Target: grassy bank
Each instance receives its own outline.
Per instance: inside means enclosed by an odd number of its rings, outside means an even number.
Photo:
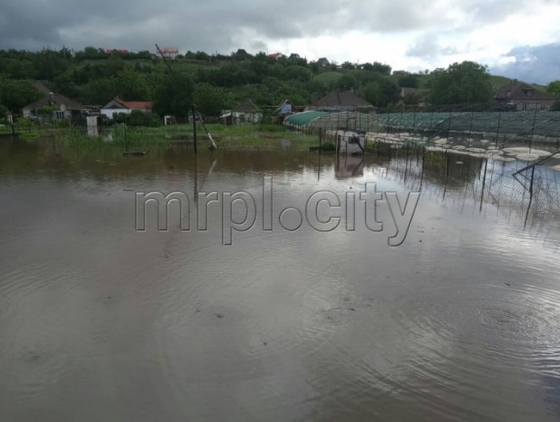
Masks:
[[[125,149],[138,149],[164,147],[179,143],[192,144],[193,140],[193,126],[189,125],[176,125],[156,127],[127,127],[123,125],[117,125],[106,127],[99,127],[97,136],[89,136],[85,127],[75,127],[59,128],[47,125],[24,128],[17,128],[21,138],[40,141],[46,139],[56,140],[59,145],[64,147],[88,149],[113,146]],[[318,144],[318,137],[313,135],[307,135],[290,131],[283,126],[266,124],[260,125],[253,125],[249,124],[228,126],[220,124],[210,124],[205,126],[219,148],[236,149],[256,149],[284,147],[297,148],[305,148]],[[209,144],[207,133],[202,124],[197,123],[197,135],[198,145],[202,148],[206,148]]]

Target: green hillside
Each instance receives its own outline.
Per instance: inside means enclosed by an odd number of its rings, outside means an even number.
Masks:
[[[375,106],[381,108],[393,107],[401,101],[401,87],[428,88],[435,77],[433,73],[394,75],[390,66],[377,62],[355,65],[345,61],[341,66],[331,65],[325,68],[301,58],[269,57],[265,54],[209,55],[203,52],[188,52],[169,62],[171,73],[166,63],[148,51],[122,54],[115,52],[108,54],[101,49],[87,47],[82,51],[72,52],[66,48],[59,51],[44,49],[38,52],[0,50],[0,112],[5,114],[5,108],[15,114],[21,113],[22,107],[42,97],[32,86],[33,81],[42,81],[48,89],[85,104],[101,106],[117,96],[126,101],[153,101],[155,110],[159,113],[185,112],[192,101],[208,105],[207,112],[215,114],[222,108],[233,108],[239,101],[249,98],[265,111],[271,111],[286,97],[299,106],[308,105],[312,96],[321,97],[336,89],[351,89]],[[509,82],[509,78],[493,75],[489,79],[494,90]],[[543,85],[533,85],[537,90],[547,90]]]

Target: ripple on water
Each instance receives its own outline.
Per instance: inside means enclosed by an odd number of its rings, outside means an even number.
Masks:
[[[398,302],[374,301],[372,309],[365,308],[369,327],[360,326],[360,312],[356,312],[354,324],[360,329],[353,332],[352,317],[345,315],[337,322],[346,328],[339,337],[335,336],[327,346],[319,351],[328,361],[317,380],[326,385],[338,377],[341,384],[338,400],[357,400],[367,392],[392,396],[397,395],[402,406],[409,406],[408,418],[416,411],[436,417],[473,418],[490,418],[498,414],[497,409],[505,414],[518,414],[521,419],[533,417],[536,409],[518,398],[529,395],[529,385],[543,385],[542,376],[560,378],[560,293],[532,286],[513,288],[487,285],[485,289],[474,289],[476,296],[460,302],[451,301],[431,303],[419,297],[416,301]],[[354,394],[353,398],[346,397],[342,390]],[[391,414],[395,409],[390,407],[386,410]],[[558,392],[548,392],[555,396]]]

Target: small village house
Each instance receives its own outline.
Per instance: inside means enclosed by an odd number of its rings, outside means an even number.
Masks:
[[[170,47],[165,47],[160,49],[163,58],[173,60],[178,56],[179,52],[178,48]]]
[[[316,63],[320,67],[325,68],[330,66],[330,63],[327,58],[323,57],[321,58],[319,58]]]
[[[100,109],[100,113],[104,115],[109,119],[113,119],[114,114],[118,113],[122,113],[129,114],[134,110],[142,111],[146,113],[151,112],[152,108],[152,103],[144,101],[124,101],[117,97],[116,97]]]
[[[509,83],[497,89],[494,94],[495,108],[500,109],[509,109],[517,111],[534,110],[547,110],[554,104],[554,99],[547,93],[537,90],[532,86],[524,82],[514,80]]]
[[[83,105],[60,94],[55,93],[49,90],[45,85],[40,82],[33,83],[34,88],[43,94],[43,98],[23,107],[22,111],[23,117],[28,118],[36,122],[54,122],[66,120],[69,121],[73,118],[78,119],[86,111]]]
[[[313,105],[307,108],[309,109],[335,111],[348,111],[371,112],[375,110],[375,107],[371,105],[368,101],[358,96],[355,92],[347,90],[348,91],[333,91],[326,96],[319,100]]]
[[[287,98],[281,102],[273,112],[271,117],[272,123],[283,123],[284,118],[288,115],[292,114],[295,110],[293,105]]]
[[[261,109],[253,103],[253,101],[249,98],[248,98],[237,105],[234,109],[230,110],[224,110],[220,117],[225,124],[234,124],[251,123],[256,124],[262,121],[263,114]]]

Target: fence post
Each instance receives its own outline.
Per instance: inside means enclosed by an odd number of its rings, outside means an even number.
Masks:
[[[495,140],[495,145],[497,149],[498,144],[499,132],[501,120],[501,116],[502,112],[499,112],[498,115],[498,122],[496,135]]]

